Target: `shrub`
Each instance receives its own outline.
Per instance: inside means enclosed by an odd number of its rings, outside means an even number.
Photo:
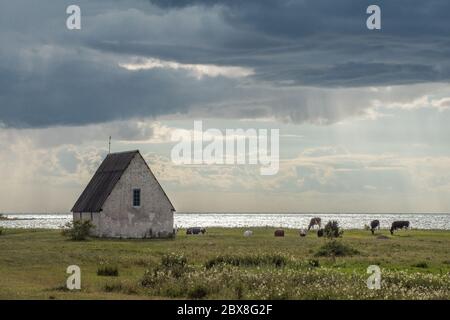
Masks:
[[[342,237],[343,233],[344,232],[342,228],[339,227],[339,223],[336,221],[330,221],[325,225],[324,232],[324,236],[328,238],[328,239],[332,239],[340,237]]]
[[[103,266],[98,267],[97,271],[97,275],[100,276],[112,276],[116,277],[120,275],[119,274],[118,267],[116,266],[107,265],[103,265]]]
[[[190,270],[188,266],[186,257],[182,254],[173,253],[169,253],[162,256],[160,264],[154,268],[147,270],[146,271],[142,280],[141,281],[141,286],[151,286],[161,277],[171,277],[176,279],[181,277]]]
[[[145,272],[143,277],[140,283],[143,287],[151,287],[155,285],[158,281],[159,277],[158,271],[156,269],[152,269],[152,270],[147,269]]]
[[[188,271],[187,258],[182,254],[173,253],[169,253],[169,254],[164,255],[161,260],[160,266],[155,270],[170,273],[173,277],[177,278],[181,277],[184,273]]]
[[[428,268],[428,264],[425,262],[420,262],[414,265],[413,266],[413,267],[422,268]]]
[[[164,254],[161,260],[161,266],[165,268],[181,267],[185,267],[187,264],[187,258],[182,254],[181,254],[174,253]]]
[[[360,253],[357,250],[350,247],[338,241],[333,240],[333,241],[328,242],[320,248],[316,254],[316,256],[327,256],[331,257],[342,256],[355,255]]]
[[[95,228],[95,227],[90,220],[80,221],[82,220],[77,220],[72,223],[70,222],[66,224],[64,229],[62,231],[62,235],[68,237],[72,240],[77,241],[85,240],[90,234],[92,229]]]

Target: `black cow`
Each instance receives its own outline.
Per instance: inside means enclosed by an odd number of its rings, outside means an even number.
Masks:
[[[376,229],[380,229],[380,224],[379,220],[373,220],[370,224],[370,226],[372,234],[374,234],[374,232]]]
[[[202,234],[206,233],[206,229],[205,228],[195,227],[191,227],[186,230],[186,234],[189,235],[191,234],[196,235],[201,233]]]
[[[410,226],[410,222],[408,221],[394,221],[391,226],[390,232],[392,236],[393,235],[395,230],[400,229],[408,229]]]

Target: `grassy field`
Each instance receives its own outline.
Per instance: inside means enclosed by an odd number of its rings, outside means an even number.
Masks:
[[[302,239],[295,230],[286,230],[286,238],[274,238],[274,228],[253,228],[254,234],[249,239],[243,236],[244,229],[209,228],[206,235],[186,236],[182,229],[175,239],[161,240],[140,240],[94,239],[76,242],[65,239],[58,230],[33,230],[5,229],[0,237],[0,299],[270,299],[450,299],[450,231],[426,231],[416,230],[400,231],[392,237],[387,230],[381,230],[373,237],[368,230],[346,230],[340,242],[357,250],[357,254],[341,257],[319,257],[315,254],[328,240],[318,237],[313,233]],[[78,265],[81,269],[81,290],[69,291],[65,287],[67,277],[66,268],[70,265]],[[380,290],[368,290],[366,283],[368,265],[379,265],[382,271],[382,284]],[[118,272],[118,276],[98,276],[97,270],[106,266]],[[385,239],[379,238],[380,234],[386,235]]]

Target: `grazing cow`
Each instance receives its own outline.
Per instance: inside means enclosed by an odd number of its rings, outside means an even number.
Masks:
[[[317,232],[318,237],[323,237],[324,233],[324,229],[319,229]]]
[[[319,229],[321,228],[321,218],[317,217],[315,217],[311,219],[308,227],[308,231],[313,227],[316,225],[318,225]]]
[[[253,235],[253,231],[249,230],[247,230],[244,232],[244,236],[247,237],[249,237]]]
[[[410,226],[410,222],[408,221],[394,221],[391,226],[390,233],[391,231],[391,235],[393,235],[395,230],[400,229],[408,229]]]
[[[305,237],[307,234],[307,230],[303,229],[300,229],[299,233],[301,237]]]
[[[186,230],[186,234],[188,235],[193,234],[191,235],[196,235],[201,233],[202,234],[206,233],[206,229],[205,228],[195,227],[191,227]]]
[[[280,229],[276,230],[274,234],[276,238],[277,237],[284,237],[284,230]]]
[[[187,235],[198,234],[200,233],[200,228],[194,227],[190,227],[192,228],[188,228],[187,227],[186,232]]]
[[[380,229],[380,224],[379,220],[373,220],[370,224],[370,229],[372,233],[373,234],[375,233],[373,232],[377,229]]]

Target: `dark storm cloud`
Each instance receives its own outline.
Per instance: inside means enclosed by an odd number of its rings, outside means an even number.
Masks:
[[[82,10],[82,31],[68,31],[65,27],[65,9],[72,1],[40,1],[38,10],[32,7],[33,1],[17,0],[0,4],[0,125],[24,127],[95,123],[121,119],[188,113],[194,108],[197,115],[208,116],[223,115],[239,117],[250,115],[290,117],[294,121],[314,121],[318,119],[332,122],[349,115],[360,114],[366,106],[337,107],[330,103],[312,107],[302,89],[286,95],[285,89],[300,86],[312,86],[320,88],[376,86],[430,82],[447,82],[450,78],[450,41],[448,37],[450,30],[447,15],[450,10],[450,2],[443,0],[375,1],[382,7],[382,31],[370,31],[365,28],[366,7],[374,1],[269,0],[191,0],[179,1],[171,0],[77,1]],[[163,68],[137,71],[130,71],[119,67],[118,63],[135,57],[151,57],[187,64],[212,64],[222,66],[238,66],[253,70],[253,76],[242,79],[217,77],[194,78],[187,71]]]
[[[394,1],[386,0],[361,0],[357,1],[349,0],[334,1],[324,0],[188,0],[149,0],[149,2],[165,9],[184,8],[195,6],[214,7],[222,7],[228,9],[223,13],[230,21],[251,27],[267,34],[282,35],[286,37],[299,38],[305,35],[329,32],[343,36],[351,34],[369,34],[365,27],[365,11],[368,6],[374,4],[379,5],[382,10],[383,32],[392,35],[411,35],[415,36],[424,34],[445,35],[450,29],[447,19],[450,5],[446,0],[431,0],[427,1],[415,0],[398,0]]]
[[[224,50],[220,60],[216,54],[212,59],[257,68],[256,77],[277,81],[289,81],[301,85],[328,86],[358,86],[424,82],[431,81],[448,81],[450,77],[450,69],[448,61],[450,50],[448,14],[450,10],[450,2],[443,0],[422,1],[418,0],[382,1],[363,0],[359,1],[344,0],[338,1],[316,0],[280,0],[276,1],[264,0],[203,0],[150,0],[166,10],[201,6],[222,8],[221,15],[226,22],[240,32],[221,39],[228,51]],[[366,8],[372,4],[378,4],[382,10],[382,31],[369,31],[366,27]],[[240,34],[246,34],[243,41]],[[354,70],[357,65],[360,69]]]
[[[77,52],[54,52],[48,48],[50,60],[36,53],[26,58],[33,66],[32,70],[27,71],[25,76],[16,74],[16,68],[4,68],[0,73],[0,78],[10,80],[4,82],[0,88],[0,117],[6,125],[19,127],[38,126],[44,127],[54,124],[68,124],[75,125],[146,116],[157,116],[162,114],[185,113],[190,106],[210,103],[218,99],[223,99],[230,89],[230,85],[225,78],[212,82],[205,79],[196,80],[180,71],[166,71],[155,69],[150,71],[132,72],[111,63],[94,58],[91,53]]]

